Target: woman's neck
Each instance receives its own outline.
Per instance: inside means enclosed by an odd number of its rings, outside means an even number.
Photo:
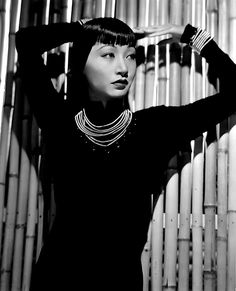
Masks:
[[[87,115],[91,122],[95,124],[105,124],[110,122],[117,118],[122,111],[123,113],[123,110],[127,109],[127,105],[125,105],[124,99],[114,99],[104,102],[100,101],[90,100],[85,104],[85,110]]]

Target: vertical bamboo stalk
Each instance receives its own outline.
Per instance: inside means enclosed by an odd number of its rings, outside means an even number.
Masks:
[[[31,0],[22,0],[21,10],[20,17],[20,27],[27,27],[25,26],[29,25],[29,15],[30,15],[29,11],[30,3],[29,5],[30,1]]]
[[[45,220],[44,213],[44,199],[42,189],[42,183],[40,179],[39,179],[38,183],[39,183],[38,189],[39,187],[38,194],[38,206],[37,211],[38,209],[37,231],[37,235],[36,250],[36,254],[35,261],[37,261],[39,257],[42,247],[44,243],[44,221]],[[37,125],[35,129],[36,131],[37,129]],[[40,165],[40,162],[39,163]]]
[[[138,6],[138,0],[128,0],[130,1],[126,1],[127,15],[127,19],[126,21],[128,25],[132,28],[132,27],[136,27],[138,22],[138,25],[140,25],[140,12],[143,16],[141,9],[140,11],[140,7]],[[141,1],[144,2],[146,1]],[[137,8],[139,7],[139,9]]]
[[[151,107],[152,106],[156,104],[155,75],[156,71],[155,66],[158,63],[155,61],[156,53],[156,39],[154,38],[148,38],[147,43],[147,59],[146,64],[145,85],[145,91],[144,95],[145,99],[145,108]],[[157,23],[157,12],[158,14],[157,7],[158,2],[154,0],[150,0],[149,2],[148,9],[148,26],[156,25]]]
[[[70,22],[72,14],[72,2],[74,1],[70,0],[62,0],[61,5],[60,13],[61,15],[61,22]]]
[[[236,169],[236,116],[235,114],[230,117],[229,145],[229,176],[228,185],[229,189],[228,204],[228,254],[227,285],[227,290],[231,291],[236,288],[236,251],[235,247],[236,243],[236,197],[235,193],[236,189],[236,181],[235,177]],[[229,53],[232,59],[236,62],[236,44],[235,40],[236,26],[236,2],[232,0],[228,2],[229,8]]]
[[[135,80],[135,86],[134,90],[135,102],[134,100],[135,106],[135,111],[139,110],[144,108],[144,104],[145,72],[145,57],[146,39],[142,39],[137,42],[137,59],[138,61],[137,66],[137,70]],[[138,26],[142,27],[147,25],[146,10],[146,1],[140,1],[142,0],[139,1],[138,20]],[[128,12],[128,17],[132,17],[128,22],[131,26],[132,27],[136,26],[137,24],[135,25],[135,16],[129,13]],[[129,7],[129,11],[134,9],[131,7]],[[135,5],[136,9],[137,5]]]
[[[80,19],[81,19],[82,3],[82,1],[80,0],[73,0],[72,10],[72,14],[71,21],[74,22],[79,20]]]
[[[158,80],[158,85],[157,104],[160,105],[167,104],[167,85],[168,81],[167,70],[166,47],[167,46],[162,46],[160,47],[159,48],[159,53]],[[168,13],[169,9],[168,5],[168,1],[160,0],[159,5],[159,13],[158,17],[160,25],[169,23],[169,15]]]
[[[97,2],[96,0],[95,11],[95,17],[103,17],[105,16],[105,12],[104,1],[102,0],[98,0]]]
[[[13,120],[13,124],[11,134],[10,148],[9,171],[9,182],[7,200],[7,212],[4,237],[3,250],[2,260],[1,267],[1,290],[9,290],[10,286],[10,277],[11,267],[13,252],[14,236],[14,232],[16,212],[16,206],[18,190],[19,159],[20,150],[19,146],[20,138],[20,128],[19,123],[21,111],[21,100],[18,100],[15,94],[15,102]],[[7,66],[6,93],[8,97],[5,98],[8,100],[14,100],[13,93],[13,79],[15,67],[15,47],[14,32],[18,29],[19,23],[19,14],[21,2],[19,1],[11,5],[10,33],[9,38],[9,46],[8,61]]]
[[[147,291],[149,290],[150,274],[150,255],[151,247],[152,239],[151,241],[152,231],[152,226],[150,222],[147,236],[147,240],[143,249],[141,256],[141,260],[143,276],[143,291]]]
[[[93,0],[84,0],[84,3],[82,13],[82,18],[93,18],[94,12],[94,4]]]
[[[205,169],[205,199],[204,203],[205,219],[204,244],[204,290],[215,290],[216,273],[215,244],[215,225],[216,203],[216,152],[217,142],[216,131],[216,127],[212,127],[207,133],[206,142]],[[213,35],[217,36],[217,1],[213,0],[214,1],[207,1],[207,30]],[[216,89],[213,84],[206,82],[206,95],[211,95],[216,93]]]
[[[227,285],[226,281],[227,275],[227,201],[228,187],[227,183],[228,173],[228,123],[226,119],[224,123],[223,121],[220,126],[220,135],[218,143],[218,168],[217,166],[218,171],[217,175],[218,175],[217,185],[218,191],[218,202],[217,200],[218,209],[217,226],[218,224],[217,235],[217,291],[226,291],[226,287]]]
[[[16,207],[18,187],[18,179],[19,171],[18,173],[19,161],[19,139],[18,119],[18,113],[16,113],[16,106],[15,108],[13,124],[13,131],[11,134],[10,158],[9,181],[9,187],[7,200],[6,217],[5,231],[4,236],[3,248],[1,268],[1,290],[6,291],[10,290],[10,278],[12,258],[13,254],[14,232],[15,227]]]
[[[165,246],[164,274],[164,290],[171,290],[176,289],[177,285],[176,278],[177,250],[177,240],[178,218],[178,212],[179,178],[178,171],[177,154],[170,159],[168,166],[167,176],[166,197],[166,211]],[[169,53],[170,53],[170,62],[169,73],[170,77],[169,86],[169,105],[175,106],[179,106],[180,104],[180,48],[178,44],[174,44],[176,45],[171,46]],[[181,24],[182,1],[178,1],[172,0],[170,3],[170,22],[174,24]]]
[[[35,130],[35,120],[34,118],[31,133],[31,149],[32,153],[31,158],[30,172],[29,189],[29,196],[27,213],[27,223],[26,236],[24,256],[24,261],[22,281],[22,291],[28,291],[30,286],[31,273],[32,269],[33,255],[35,243],[35,233],[37,208],[38,180],[38,158],[36,153],[36,149],[38,144],[38,134]]]
[[[116,3],[115,2],[117,1],[113,0],[106,0],[105,11],[105,16],[110,17],[114,17],[115,15],[115,5]]]
[[[215,281],[216,279],[215,274],[216,270],[215,249],[215,240],[216,236],[215,231],[215,224],[216,202],[216,134],[213,130],[212,132],[208,132],[207,138],[205,162],[205,199],[204,203],[205,217],[204,245],[204,290],[215,290]]]
[[[10,12],[9,14],[10,6],[10,1],[5,0],[1,0],[3,1],[0,1],[0,90],[1,88],[0,93],[1,93],[0,98],[0,107],[2,110],[3,100],[3,92],[4,82],[6,71],[6,59],[5,57],[7,53],[8,47],[8,38],[9,24]],[[2,115],[2,112],[0,112],[0,119]]]
[[[44,0],[43,2],[43,6],[42,19],[42,23],[44,24],[48,24],[49,22],[49,18],[50,4],[50,0]]]
[[[203,261],[202,236],[202,214],[203,192],[203,165],[204,161],[203,156],[204,155],[203,150],[203,139],[204,138],[200,137],[195,140],[194,148],[193,169],[193,176],[192,209],[192,241],[193,251],[192,258],[192,266],[193,270],[192,277],[192,285],[193,291],[198,291],[202,290],[202,265]]]
[[[180,214],[179,237],[178,236],[179,244],[179,252],[178,263],[179,267],[178,274],[178,291],[189,291],[190,265],[189,267],[190,259],[190,211],[191,207],[192,175],[191,152],[191,146],[189,143],[189,148],[182,150],[181,155],[181,160],[180,187]],[[181,86],[181,105],[189,104],[191,99],[190,94],[190,78],[191,56],[191,50],[187,45],[183,47],[182,54]],[[185,0],[183,3],[183,24],[185,25],[191,22],[191,4],[189,0]]]
[[[204,162],[204,139],[202,135],[195,140],[194,145],[193,172],[193,178],[192,219],[192,229],[193,251],[192,265],[193,265],[192,281],[193,291],[198,291],[202,290],[202,286],[203,280],[202,276],[203,268],[203,258],[202,235],[202,228],[203,186],[203,178],[204,174],[203,170]],[[195,101],[203,97],[202,65],[202,58],[193,52],[192,57],[194,73],[193,78],[193,97],[194,101]],[[192,6],[193,20],[193,25],[203,27],[203,22],[202,18],[204,14],[203,9],[204,5],[204,1],[195,1]]]
[[[6,174],[8,157],[9,149],[9,133],[11,126],[12,102],[12,96],[7,95],[5,91],[6,84],[6,80],[7,66],[4,61],[0,66],[0,87],[1,119],[0,142],[0,249],[2,249],[3,228],[4,212],[4,206],[6,183]],[[10,9],[9,2],[2,1],[0,8],[2,12],[0,13],[1,17],[1,26],[2,24],[1,33],[2,33],[1,38],[2,43],[0,44],[2,51],[1,50],[2,56],[6,57],[5,59],[7,60],[8,51],[9,47],[8,46],[9,24]],[[2,111],[2,104],[4,105]]]
[[[116,17],[121,20],[125,22],[126,22],[127,18],[126,0],[117,0],[116,3]]]
[[[67,76],[69,64],[69,54],[70,44],[68,43],[64,43],[66,44],[61,45],[60,49],[64,54],[65,56],[64,71],[63,77],[64,81],[63,85],[64,99],[68,98],[67,97],[67,91],[68,83]],[[61,13],[62,17],[61,21],[64,22],[70,22],[72,14],[72,0],[63,0],[62,2]]]
[[[29,109],[26,101],[24,105],[24,110],[22,124],[22,141],[20,159],[19,185],[18,199],[17,204],[16,225],[15,236],[14,249],[12,271],[12,291],[21,290],[22,261],[23,255],[23,250],[25,230],[27,213],[27,209],[29,178],[29,171],[30,167],[29,156],[29,132],[30,123]],[[18,94],[23,94],[20,89]],[[18,85],[21,86],[21,84]]]
[[[163,197],[164,193],[163,193],[159,196],[158,200],[154,206],[152,222],[151,237],[151,290],[162,290],[162,282],[163,250],[163,203],[164,199]]]
[[[207,24],[207,31],[213,36],[215,41],[218,42],[218,0],[208,0],[207,3],[207,18],[206,16]],[[212,83],[208,82],[206,88],[206,92],[207,96],[215,94],[216,92],[215,84],[210,84]]]
[[[151,231],[151,290],[162,290],[162,281],[163,259],[163,222],[164,200],[164,188],[157,201],[154,201],[153,206],[153,215],[151,225],[152,226]],[[157,93],[158,75],[159,47],[155,46],[154,64],[155,68],[153,79],[154,84],[150,85],[153,87],[151,92],[145,92],[145,96],[151,93],[153,100],[153,105],[157,105]],[[160,3],[160,1],[150,1],[149,6],[149,25],[156,25],[159,23],[158,14]],[[155,45],[156,40],[152,45]],[[146,84],[146,88],[148,87]]]
[[[189,290],[190,266],[189,267],[190,260],[189,262],[190,244],[190,217],[191,199],[192,181],[191,152],[187,150],[182,152],[181,159],[182,160],[180,182],[180,220],[178,241],[179,243],[179,248],[178,267],[179,265],[178,274],[178,291],[185,291]]]
[[[217,291],[226,291],[227,265],[227,204],[228,184],[227,186],[228,178],[228,120],[224,120],[219,126],[218,153],[217,152],[218,159],[217,172],[218,180],[217,178],[218,199],[217,203],[218,209],[217,223],[218,227],[217,232]],[[218,39],[219,45],[226,53],[228,49],[228,7],[227,0],[219,0],[219,14]]]

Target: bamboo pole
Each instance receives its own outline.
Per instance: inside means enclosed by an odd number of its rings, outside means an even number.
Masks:
[[[37,212],[38,210],[37,221],[37,232],[36,237],[37,235],[36,250],[35,261],[36,263],[38,259],[42,249],[44,242],[44,224],[45,220],[44,213],[45,209],[44,206],[45,206],[42,188],[42,183],[40,179],[38,181],[39,185],[38,186],[38,200],[37,205],[38,203]],[[37,130],[37,125],[35,129]],[[40,161],[39,164],[40,166]]]
[[[9,9],[10,1],[5,0],[1,0],[3,1],[0,1],[0,120],[2,120],[3,111],[4,95],[4,90],[6,71],[6,62],[7,58],[6,57],[8,49],[8,41],[9,23],[10,13],[9,15],[10,7]],[[0,128],[0,133],[1,131],[1,127]],[[0,126],[2,126],[2,124],[0,124]]]
[[[204,242],[204,286],[205,290],[215,290],[216,278],[216,269],[215,248],[216,250],[215,241],[215,225],[216,203],[216,158],[217,146],[216,127],[214,126],[207,132],[206,141],[205,169],[205,198],[204,205],[205,219]],[[207,30],[212,34],[210,35],[215,35],[217,42],[217,12],[218,8],[217,5],[217,1],[213,0],[207,2]],[[216,93],[216,89],[213,84],[206,81],[206,96]]]
[[[70,43],[66,43],[60,46],[60,50],[65,56],[64,70],[63,77],[64,82],[63,83],[63,89],[64,99],[68,98],[67,97],[67,92],[68,82],[67,77],[69,66],[69,55]],[[61,22],[69,22],[71,21],[72,13],[72,0],[63,0],[62,3],[61,11],[62,19],[61,17]]]
[[[177,288],[176,272],[177,256],[177,239],[178,217],[179,180],[178,169],[178,159],[177,154],[170,159],[168,166],[167,175],[166,198],[166,206],[165,213],[166,217],[165,238],[164,271],[164,290],[172,290]],[[169,83],[169,105],[174,106],[179,106],[180,104],[180,48],[178,44],[174,44],[174,45],[170,47],[170,52],[169,50],[170,57],[169,74],[170,78]],[[170,3],[170,22],[174,24],[181,24],[182,1],[178,1],[172,0]]]
[[[206,147],[205,166],[205,198],[204,202],[205,218],[204,243],[204,286],[205,290],[215,290],[215,286],[216,276],[215,277],[216,270],[215,247],[215,241],[216,237],[215,228],[216,199],[216,132],[212,131],[213,132],[208,132],[206,143],[207,149]]]
[[[16,205],[18,189],[18,174],[20,147],[19,149],[20,133],[19,118],[21,109],[20,104],[21,106],[20,100],[16,99],[17,95],[15,93],[15,101],[13,118],[13,122],[11,134],[10,145],[9,168],[9,181],[7,200],[6,219],[1,266],[1,290],[9,290],[10,286],[10,275],[12,258],[13,254],[14,232],[15,221],[16,213]],[[7,68],[6,89],[6,100],[14,100],[13,93],[13,79],[15,68],[15,45],[14,32],[18,29],[19,23],[19,14],[21,2],[19,1],[16,3],[12,4],[10,8],[11,10],[10,29],[9,40],[9,48]],[[17,88],[14,90],[17,92]]]
[[[45,230],[44,227],[46,218],[44,217],[45,209],[45,204],[42,187],[42,182],[40,178],[38,180],[38,196],[37,209],[38,213],[37,218],[37,232],[36,237],[37,239],[35,249],[36,247],[36,251],[35,258],[32,263],[37,262],[38,259],[42,249],[44,242],[44,234]],[[35,124],[35,130],[37,130],[37,126]],[[40,156],[39,158],[39,166],[40,164]]]
[[[236,268],[235,264],[236,260],[236,251],[235,247],[236,243],[236,195],[235,197],[236,185],[235,173],[236,171],[236,116],[235,114],[230,117],[229,145],[229,176],[228,185],[229,189],[228,204],[228,254],[227,285],[227,290],[231,291],[236,288]],[[232,59],[236,62],[236,44],[235,40],[236,24],[236,2],[232,0],[228,2],[229,8],[229,53]]]
[[[125,22],[127,21],[127,13],[126,4],[126,0],[117,0],[116,3],[116,17],[121,20]]]
[[[83,8],[82,13],[82,18],[93,18],[94,12],[94,5],[93,0],[84,0]]]
[[[22,124],[22,139],[20,159],[19,191],[18,196],[17,206],[16,223],[15,237],[13,258],[12,275],[12,291],[21,290],[22,261],[23,255],[23,250],[25,231],[27,213],[27,209],[29,178],[29,171],[30,167],[29,156],[29,135],[30,123],[29,107],[26,101],[24,105],[24,110]],[[23,94],[22,90],[20,90],[19,94]],[[21,86],[21,84],[18,85]]]
[[[161,290],[162,288],[163,259],[163,222],[164,200],[164,188],[157,201],[154,201],[153,206],[153,215],[151,225],[152,226],[151,233],[151,290]],[[158,46],[155,46],[154,65],[155,67],[153,79],[150,80],[154,82],[154,84],[150,84],[150,86],[154,86],[150,92],[145,91],[145,96],[151,95],[153,99],[152,101],[152,105],[157,105],[158,81],[159,59],[159,50]],[[149,4],[149,25],[158,25],[159,23],[158,10],[159,12],[160,1],[154,1],[156,2],[151,1]],[[159,41],[155,38],[154,41],[151,45],[155,45],[154,44]],[[155,195],[152,199],[155,200]],[[154,56],[151,54],[152,58]],[[151,67],[153,64],[151,62]],[[146,84],[146,89],[148,86]]]
[[[73,0],[72,9],[72,14],[71,21],[74,22],[79,20],[80,19],[81,19],[82,3],[82,1],[80,0]]]
[[[6,83],[5,85],[6,79],[7,65],[4,63],[2,63],[2,69],[0,65],[0,87],[1,109],[4,102],[1,119],[0,144],[0,249],[2,249],[3,226],[4,214],[4,206],[6,183],[6,174],[7,164],[9,152],[9,133],[11,126],[12,102],[11,96],[7,95],[5,91]],[[9,7],[10,2],[3,1],[1,4],[1,18],[2,32],[1,39],[2,43],[0,45],[2,45],[2,56],[6,56],[7,61],[8,51],[9,47],[8,46],[9,25],[9,21],[10,9],[10,5]],[[7,13],[8,17],[4,15]]]
[[[145,281],[144,290],[149,290],[150,283],[149,276],[151,266],[151,286],[152,290],[162,287],[162,263],[163,241],[163,222],[162,218],[163,214],[163,192],[157,202],[156,200],[152,207],[153,215],[150,225],[151,232],[150,239],[150,247],[149,252],[146,253],[148,264],[146,264],[146,276],[147,280]],[[144,107],[147,108],[155,105],[156,101],[156,75],[158,63],[157,60],[158,59],[156,43],[157,42],[156,38],[148,38],[146,43],[147,45],[146,67],[144,95]],[[152,1],[147,2],[146,9],[148,10],[145,15],[148,15],[147,24],[148,26],[157,25],[158,5],[158,1],[150,0]],[[153,201],[155,199],[153,194],[152,199]],[[151,259],[151,265],[149,264]]]
[[[218,159],[217,175],[218,177],[217,182],[218,196],[217,203],[218,209],[217,214],[217,223],[218,227],[217,232],[217,291],[226,291],[227,267],[227,205],[228,187],[227,183],[228,177],[228,118],[219,125],[218,154],[217,152]],[[218,39],[219,45],[226,53],[228,49],[228,9],[227,0],[220,0],[219,3],[219,14]]]
[[[191,201],[192,179],[192,171],[191,158],[191,154],[188,150],[181,152],[181,162],[180,191],[180,220],[178,241],[179,243],[179,250],[178,263],[179,267],[178,276],[178,291],[185,291],[189,290],[190,267],[189,265],[190,261],[189,257],[190,249],[190,215]]]
[[[108,17],[114,17],[115,15],[115,5],[116,3],[115,2],[117,1],[113,0],[106,0],[105,11],[105,16]],[[97,2],[96,4],[98,5]]]
[[[29,5],[30,1],[31,0],[22,0],[21,10],[20,17],[20,25],[18,26],[23,27],[25,27],[29,25],[29,15],[30,15],[29,11],[30,3]]]
[[[226,281],[227,275],[227,201],[228,187],[227,183],[228,173],[228,121],[226,120],[220,124],[220,135],[218,143],[218,174],[217,172],[218,178],[217,182],[218,194],[217,204],[218,208],[217,223],[218,227],[217,232],[217,291],[227,291],[226,287],[227,285]]]
[[[204,162],[204,136],[199,136],[194,142],[193,172],[192,212],[193,219],[192,220],[192,229],[193,251],[192,265],[193,265],[192,281],[193,291],[202,290],[202,286],[203,280],[202,276],[203,274],[203,262],[202,231],[202,222],[203,192],[203,178],[204,174],[203,170]],[[193,100],[195,101],[203,97],[202,65],[202,58],[195,53],[192,54],[193,72]],[[202,27],[204,22],[202,18],[205,12],[203,8],[204,8],[204,1],[200,1],[196,2],[193,2],[192,10],[193,16],[193,25]]]
[[[203,139],[204,138],[200,137],[195,140],[194,148],[193,169],[193,176],[192,209],[192,236],[193,248],[192,263],[193,267],[192,280],[193,291],[202,290],[202,266],[203,260],[202,255],[203,257],[202,240],[202,214],[203,192],[203,170],[202,172],[204,162],[203,157],[204,153],[203,152]]]
[[[145,105],[144,103],[145,108],[147,108],[155,105],[156,103],[156,95],[155,84],[156,86],[155,79],[155,74],[158,70],[154,67],[158,64],[155,60],[156,56],[157,56],[156,51],[156,38],[149,38],[148,37],[147,42],[146,72],[145,77],[145,90],[144,97]],[[158,12],[157,1],[153,0],[151,0],[150,2],[149,0],[148,11],[148,18],[147,22],[148,26],[158,25],[157,24],[157,18]]]
[[[103,17],[105,16],[105,12],[104,1],[102,0],[98,0],[97,2],[96,0],[95,11],[95,15],[96,19],[98,17]],[[114,11],[115,13],[115,9],[114,7]]]
[[[150,222],[147,236],[147,240],[143,249],[141,256],[141,260],[143,276],[143,291],[147,291],[149,290],[150,280],[150,257],[151,245],[152,227]]]
[[[43,6],[42,19],[42,23],[44,24],[48,24],[49,22],[49,18],[50,4],[50,0],[44,0],[43,2]]]
[[[187,148],[181,152],[180,179],[180,220],[178,242],[179,240],[179,250],[178,263],[179,267],[178,276],[178,291],[189,291],[190,271],[190,227],[191,196],[192,186],[192,175],[191,152],[191,146],[189,143],[189,148]],[[181,81],[181,105],[189,104],[191,99],[190,94],[190,78],[191,56],[191,51],[188,45],[184,45],[182,52],[182,58]],[[185,0],[183,3],[183,24],[185,25],[191,22],[191,4],[189,0]]]
[[[138,62],[137,65],[137,69],[135,79],[134,98],[135,98],[134,102],[135,106],[135,111],[137,111],[144,108],[144,104],[145,84],[145,71],[146,67],[145,63],[146,43],[147,42],[146,38],[144,39],[138,40],[137,45],[137,58]],[[129,23],[131,27],[140,26],[140,27],[147,26],[147,8],[146,1],[142,1],[140,0],[139,3],[138,17],[138,21],[135,25],[135,19],[136,21],[135,15],[134,15],[129,12],[127,15],[128,15],[128,19],[131,18],[128,22]],[[136,4],[135,7],[129,7],[128,11],[133,10],[138,6]]]
[[[30,286],[30,282],[32,269],[33,256],[35,243],[35,231],[37,218],[37,205],[38,183],[38,158],[36,150],[38,146],[38,133],[35,129],[35,118],[33,122],[31,134],[31,149],[32,153],[31,157],[29,191],[29,195],[27,215],[27,221],[26,238],[25,242],[24,261],[23,271],[22,284],[22,291],[28,291]]]
[[[163,256],[163,217],[164,189],[156,202],[154,203],[154,207],[152,220],[151,239],[151,290],[155,291],[156,290],[162,290],[162,286]]]
[[[167,86],[168,82],[167,69],[167,62],[166,55],[167,49],[166,51],[166,46],[160,46],[158,52],[159,52],[159,56],[158,77],[157,103],[158,105],[162,105],[167,104]],[[160,0],[159,5],[159,13],[158,17],[160,25],[169,23],[168,5],[168,1],[166,1]]]
[[[140,25],[140,18],[143,13],[138,7],[141,8],[138,6],[138,2],[140,6],[140,2],[137,1],[139,0],[128,0],[130,1],[126,1],[127,17],[126,21],[128,25],[132,28],[137,26],[137,24]],[[144,2],[143,0],[142,2]],[[141,16],[140,14],[141,12]]]

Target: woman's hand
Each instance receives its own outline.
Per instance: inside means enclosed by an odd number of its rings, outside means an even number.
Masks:
[[[159,45],[163,45],[169,43],[176,42],[180,42],[180,39],[184,31],[185,27],[186,26],[175,25],[171,24],[168,24],[164,25],[155,26],[145,27],[137,27],[133,29],[133,30],[137,36],[148,37],[168,36],[171,36],[167,38],[162,40],[157,44]]]

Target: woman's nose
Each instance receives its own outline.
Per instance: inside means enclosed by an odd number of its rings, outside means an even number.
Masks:
[[[119,58],[117,65],[117,73],[123,76],[126,76],[128,73],[128,67],[124,58],[122,57],[123,58]]]

